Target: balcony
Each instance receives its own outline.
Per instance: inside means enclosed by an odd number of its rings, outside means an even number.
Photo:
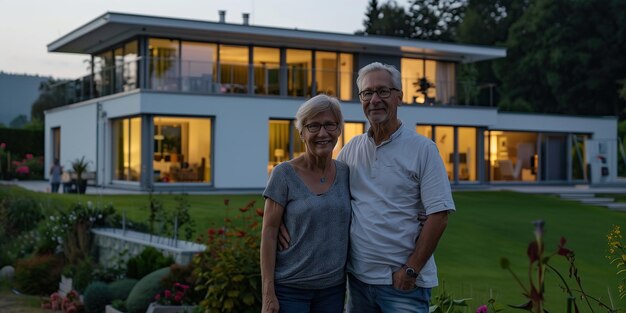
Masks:
[[[342,72],[332,69],[310,69],[307,64],[290,64],[283,66],[277,63],[250,64],[244,63],[224,63],[191,61],[181,61],[177,59],[139,58],[118,66],[106,67],[77,79],[63,82],[52,86],[54,94],[63,100],[63,106],[136,89],[170,92],[201,94],[231,94],[261,96],[308,97],[322,92],[337,97],[343,101],[358,101],[354,84],[357,74],[352,72]],[[404,88],[403,102],[407,105],[427,105],[431,106],[465,104],[464,95],[466,90],[481,87],[471,84],[441,79],[428,80],[423,77],[402,76],[402,81]],[[313,75],[316,80],[313,84]]]

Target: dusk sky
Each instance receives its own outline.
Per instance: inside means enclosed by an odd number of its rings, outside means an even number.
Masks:
[[[108,1],[98,0],[0,0],[0,40],[3,44],[0,50],[0,71],[11,73],[51,76],[58,78],[77,78],[87,73],[87,65],[82,61],[89,59],[87,55],[46,52],[48,44],[108,11],[210,21],[218,21],[218,10],[227,10],[226,23],[242,23],[242,13],[250,13],[250,21],[252,25],[347,33],[362,29],[368,0],[224,0],[112,0]]]

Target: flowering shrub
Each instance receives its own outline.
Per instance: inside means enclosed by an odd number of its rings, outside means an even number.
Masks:
[[[239,213],[232,218],[229,218],[231,212],[228,199],[223,202],[226,206],[226,216],[223,227],[212,228],[207,231],[206,250],[193,258],[194,273],[197,285],[196,290],[206,295],[199,305],[206,313],[217,312],[259,312],[261,308],[261,283],[259,259],[260,237],[260,216],[264,213],[262,209],[252,210],[255,202],[251,201],[245,206],[239,209]]]
[[[63,296],[62,296],[57,292],[52,293],[49,299],[44,300],[41,306],[44,309],[49,309],[55,311],[61,311],[64,313],[76,313],[85,312],[83,303],[81,303],[79,295],[77,291],[73,290]]]
[[[9,172],[14,177],[21,179],[42,179],[44,170],[43,157],[35,157],[33,154],[27,153],[21,161],[16,159],[10,163],[10,167]]]
[[[190,286],[176,282],[172,287],[161,292],[154,297],[155,301],[159,304],[166,305],[186,305],[191,304],[191,299],[189,298],[188,291]]]
[[[608,247],[608,255],[606,256],[610,261],[611,264],[615,264],[617,270],[616,274],[619,278],[618,286],[618,291],[620,298],[624,298],[626,295],[626,249],[623,243],[620,226],[614,225],[607,235]]]

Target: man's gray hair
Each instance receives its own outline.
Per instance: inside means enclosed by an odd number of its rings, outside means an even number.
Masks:
[[[392,80],[392,87],[397,89],[402,90],[402,85],[400,72],[396,69],[393,65],[383,64],[379,62],[373,62],[363,67],[359,70],[357,79],[356,81],[359,92],[362,91],[362,82],[365,75],[371,72],[381,70],[387,71],[390,75]]]
[[[339,99],[323,94],[319,94],[309,99],[301,105],[296,114],[296,121],[295,125],[299,132],[301,133],[306,122],[318,114],[329,110],[335,117],[340,129],[343,129],[343,124],[344,122]]]

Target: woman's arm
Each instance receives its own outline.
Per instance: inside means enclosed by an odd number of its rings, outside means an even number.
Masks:
[[[267,198],[265,204],[262,229],[260,253],[260,261],[262,281],[262,292],[263,302],[262,313],[277,313],[279,310],[279,305],[275,294],[274,285],[274,277],[276,257],[278,230],[281,223],[284,210],[282,206],[271,199]]]

